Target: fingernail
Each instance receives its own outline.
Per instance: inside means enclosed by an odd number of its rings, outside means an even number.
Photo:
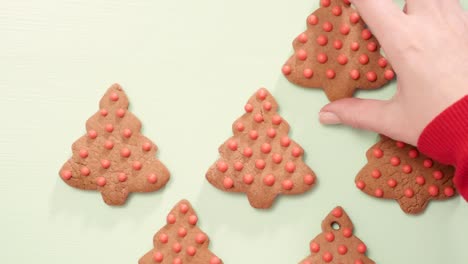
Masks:
[[[331,112],[320,112],[319,115],[319,119],[320,123],[327,125],[341,124],[341,121],[337,115]]]

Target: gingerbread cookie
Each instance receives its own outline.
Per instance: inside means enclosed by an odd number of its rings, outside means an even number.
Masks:
[[[147,253],[139,260],[138,264],[153,264],[157,263],[166,264],[221,264],[224,262],[212,253],[208,248],[210,240],[206,234],[200,230],[197,226],[198,217],[190,204],[187,200],[182,200],[173,208],[167,217],[167,225],[160,229],[153,237],[154,248]]]
[[[370,259],[365,255],[367,248],[363,242],[353,234],[354,225],[344,210],[340,207],[336,207],[322,222],[322,233],[320,234],[311,241],[310,246],[311,255],[300,262],[300,264],[323,264],[328,263],[361,264],[374,264],[375,262]]]
[[[314,185],[316,177],[314,173],[303,161],[303,149],[295,142],[288,137],[290,125],[277,114],[278,104],[272,96],[266,89],[262,88],[253,95],[245,106],[246,113],[235,122],[232,127],[234,135],[219,147],[220,159],[211,166],[206,175],[207,180],[218,189],[229,192],[242,192],[247,194],[250,204],[256,208],[269,208],[278,194],[284,194],[289,195],[302,193],[308,190]]]
[[[300,86],[310,88],[323,88],[330,101],[351,97],[356,89],[373,89],[378,88],[394,78],[394,73],[386,59],[380,53],[380,46],[377,40],[366,26],[356,10],[351,7],[349,0],[322,0],[319,8],[307,18],[307,30],[299,35],[293,42],[295,54],[289,58],[281,70],[289,81]]]
[[[113,84],[100,101],[100,110],[86,121],[87,134],[78,139],[72,146],[73,156],[65,163],[60,171],[61,178],[69,185],[76,188],[87,190],[96,190],[100,191],[105,202],[110,205],[123,205],[130,192],[153,192],[164,186],[169,179],[169,173],[165,166],[154,156],[157,151],[156,145],[140,133],[141,123],[128,109],[129,102],[123,90],[118,84]]]
[[[409,214],[417,214],[422,212],[426,207],[430,200],[445,200],[455,195],[455,188],[452,180],[454,176],[454,168],[450,166],[440,164],[420,153],[416,147],[381,136],[380,141],[370,148],[367,152],[368,164],[356,175],[356,186],[364,192],[375,197],[387,199],[394,199],[399,203],[402,210]]]

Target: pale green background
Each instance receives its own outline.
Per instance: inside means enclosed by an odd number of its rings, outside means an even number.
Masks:
[[[459,197],[446,202],[432,202],[424,214],[416,217],[404,215],[396,202],[373,199],[354,187],[354,176],[365,163],[365,152],[376,140],[376,134],[342,127],[323,127],[317,121],[317,112],[327,101],[322,91],[296,88],[282,77],[280,68],[291,52],[292,39],[305,29],[305,19],[318,4],[316,0],[277,1],[265,0],[221,1],[217,0],[139,1],[108,0],[104,1],[52,0],[44,1],[0,0],[0,205],[0,263],[134,263],[152,247],[152,235],[164,225],[166,215],[172,206],[182,198],[190,199],[199,215],[200,226],[212,239],[211,249],[228,264],[272,263],[277,264],[296,263],[309,254],[309,241],[319,233],[321,221],[335,205],[343,205],[357,227],[356,234],[368,244],[370,257],[381,264],[425,263],[468,263],[468,205]],[[271,210],[259,211],[250,207],[245,196],[226,194],[210,186],[204,178],[205,171],[218,157],[217,147],[231,135],[231,124],[243,111],[243,106],[251,94],[261,86],[268,87],[280,103],[280,113],[292,126],[291,136],[305,148],[307,163],[317,172],[319,184],[305,195],[279,198]],[[85,132],[85,120],[95,112],[101,96],[114,81],[122,84],[131,100],[131,109],[142,121],[145,135],[154,140],[160,148],[158,156],[171,171],[172,179],[163,191],[145,195],[133,194],[124,207],[114,208],[104,204],[99,194],[70,188],[59,179],[58,170],[71,154],[71,144]],[[379,91],[358,93],[363,97],[390,98],[395,89],[393,84]]]

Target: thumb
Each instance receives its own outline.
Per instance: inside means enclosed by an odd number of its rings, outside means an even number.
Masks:
[[[392,101],[373,100],[353,98],[346,98],[330,103],[322,108],[319,114],[319,119],[321,123],[326,125],[333,124],[345,124],[359,129],[370,130],[378,133],[387,135],[392,134],[393,131],[387,131],[399,126],[394,125],[396,120],[394,113],[392,113]]]

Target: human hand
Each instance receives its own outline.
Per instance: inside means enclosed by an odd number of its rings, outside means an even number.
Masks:
[[[380,43],[387,57],[397,74],[397,91],[393,98],[385,101],[379,100],[367,100],[355,98],[342,99],[331,103],[322,108],[319,114],[319,119],[322,124],[343,124],[383,134],[395,139],[415,145],[424,128],[440,113],[463,96],[468,94],[468,13],[464,11],[458,0],[406,0],[405,12],[401,11],[397,5],[391,0],[351,0],[369,27]]]

